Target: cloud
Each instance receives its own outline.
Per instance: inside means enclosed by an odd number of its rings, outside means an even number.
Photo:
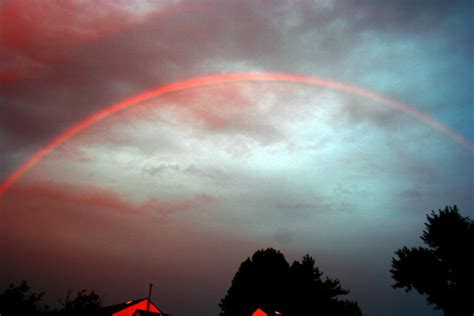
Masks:
[[[62,205],[66,208],[75,205],[91,213],[93,209],[106,214],[112,215],[117,212],[130,215],[155,216],[159,218],[166,218],[175,214],[197,211],[209,211],[218,200],[214,197],[204,194],[177,199],[169,199],[151,198],[143,202],[137,203],[130,201],[129,197],[125,196],[113,191],[96,186],[89,186],[50,182],[38,181],[33,182],[21,183],[10,190],[6,203],[2,208],[11,212],[8,208],[15,207],[10,201],[15,201],[18,197],[27,196],[36,203],[44,207],[48,207],[47,203],[53,203],[58,205]]]
[[[168,170],[172,172],[173,171],[179,171],[181,170],[179,165],[175,164],[171,165],[161,165],[154,167],[147,167],[142,171],[146,174],[150,176],[156,176],[161,174],[164,172],[168,171]]]
[[[409,189],[402,191],[400,194],[399,193],[400,197],[408,199],[418,199],[422,197],[423,193],[421,192],[417,189]]]
[[[463,8],[469,5],[468,1],[457,1],[453,3],[445,0],[439,0],[427,2],[419,2],[413,3],[407,0],[390,2],[385,4],[371,0],[366,0],[362,1],[347,1],[339,3],[335,2],[335,9],[338,13],[345,12],[344,17],[353,22],[354,27],[367,29],[371,30],[376,29],[385,32],[404,32],[409,29],[417,34],[428,34],[437,29],[437,27],[445,21],[450,19],[451,15],[463,14]]]
[[[22,1],[10,1],[3,4],[3,12],[9,19],[8,27],[3,29],[7,57],[1,60],[7,76],[18,76],[11,73],[12,69],[34,69],[19,80],[8,82],[1,87],[0,133],[7,141],[2,143],[2,151],[32,152],[61,131],[105,106],[151,87],[190,76],[217,71],[266,69],[299,72],[352,82],[397,96],[404,100],[419,99],[416,104],[427,106],[429,101],[439,104],[450,95],[463,96],[456,103],[456,107],[463,107],[469,95],[458,92],[449,93],[458,86],[450,87],[442,98],[427,99],[428,93],[419,93],[434,85],[441,86],[446,84],[435,78],[444,78],[446,73],[466,68],[456,64],[455,56],[448,55],[452,47],[459,47],[460,54],[469,50],[461,46],[466,40],[445,35],[443,25],[462,30],[462,25],[450,25],[451,17],[460,12],[461,1],[454,6],[441,2],[413,6],[403,2],[381,7],[370,0],[354,8],[355,3],[309,2],[282,2],[268,7],[262,3],[234,1],[219,2],[209,1],[196,3],[192,1],[178,3],[134,2],[130,5],[115,5],[109,1],[54,3],[41,4],[41,10]],[[206,112],[196,107],[194,115],[199,115],[203,123],[216,132],[243,128],[240,114],[231,112],[228,106],[220,112]],[[417,33],[399,26],[411,21],[422,21],[426,18],[434,23],[430,35],[444,45],[433,47],[431,39],[417,44]],[[351,113],[356,120],[374,120],[380,124],[397,124],[396,114],[381,112],[371,116],[369,111]],[[2,163],[9,171],[21,161],[2,156]],[[459,120],[466,120],[465,116],[450,117],[446,120],[454,127]],[[270,126],[258,126],[255,121],[249,128],[265,129]],[[272,135],[275,130],[269,129],[263,135]],[[424,65],[414,73],[413,66]],[[378,31],[375,35],[371,31],[375,26]],[[424,57],[425,63],[417,62]],[[275,135],[273,139],[284,135]]]
[[[125,10],[106,1],[92,3],[42,4],[38,10],[33,6],[25,6],[26,2],[6,2],[2,11],[9,19],[8,28],[2,28],[9,58],[1,59],[8,77],[12,69],[19,69],[18,62],[23,62],[35,66],[34,72],[16,80],[4,83],[0,89],[2,96],[2,103],[0,119],[1,133],[9,142],[2,144],[2,151],[6,152],[28,146],[30,152],[42,144],[67,127],[105,106],[151,87],[195,74],[201,74],[200,65],[217,57],[229,58],[228,54],[245,51],[249,53],[256,52],[252,46],[261,45],[261,41],[246,42],[251,28],[261,30],[265,28],[266,22],[260,20],[255,13],[247,12],[237,4],[228,5],[237,10],[231,21],[227,18],[225,22],[220,10],[228,6],[222,4],[216,8],[206,3],[198,4],[178,4],[170,10],[164,9],[161,15],[147,15],[137,21],[132,10]],[[247,16],[247,22],[243,25],[236,20],[238,11]]]
[[[39,5],[26,0],[2,2],[1,20],[5,22],[1,30],[2,41],[8,49],[6,53],[11,59],[7,60],[7,64],[16,61],[29,62],[33,65],[48,66],[70,61],[71,54],[89,43],[126,30],[152,17],[156,18],[160,13],[164,13],[172,5],[176,7],[176,1],[132,1],[125,3],[116,3],[108,1],[75,1],[61,2],[47,1]],[[15,51],[16,57],[8,55],[8,51]]]

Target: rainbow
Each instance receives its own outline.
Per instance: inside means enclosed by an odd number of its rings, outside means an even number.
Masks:
[[[411,106],[369,90],[344,83],[321,78],[286,73],[268,72],[237,72],[239,73],[216,74],[196,77],[185,80],[172,83],[149,90],[115,104],[107,107],[82,121],[77,123],[56,137],[40,150],[34,154],[24,163],[10,174],[0,185],[0,197],[24,174],[33,167],[47,155],[85,129],[97,123],[118,112],[132,107],[142,102],[158,97],[186,90],[203,87],[223,84],[243,82],[261,82],[284,83],[299,84],[323,87],[343,92],[368,98],[379,102],[394,109],[401,111],[434,128],[444,133],[474,153],[474,144],[470,141],[448,127],[426,114],[417,110]]]

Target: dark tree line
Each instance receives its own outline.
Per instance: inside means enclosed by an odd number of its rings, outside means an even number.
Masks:
[[[339,280],[323,277],[323,273],[315,265],[314,259],[308,255],[304,256],[301,261],[294,261],[290,266],[282,253],[272,248],[256,251],[253,256],[244,261],[240,266],[225,297],[220,301],[221,316],[237,316],[250,315],[259,308],[265,311],[272,312],[278,311],[286,316],[307,315],[337,315],[358,316],[362,314],[357,302],[338,298],[349,293],[349,290],[342,288]]]
[[[60,300],[60,308],[51,309],[48,305],[43,302],[44,296],[44,292],[34,293],[27,282],[24,281],[17,285],[12,284],[2,293],[0,293],[0,315],[5,316],[70,316],[87,315],[96,311],[101,307],[101,299],[97,293],[93,290],[89,291],[85,290],[78,291],[72,299],[70,291],[66,296],[64,300]]]
[[[311,256],[307,255],[300,261],[294,261],[290,266],[282,253],[272,248],[263,250],[259,250],[243,262],[234,277],[225,297],[220,302],[221,316],[250,316],[258,308],[271,312],[279,311],[285,316],[308,315],[361,316],[362,312],[357,302],[341,298],[350,292],[343,288],[339,280],[325,277]],[[427,247],[404,247],[396,251],[390,272],[395,282],[393,288],[403,288],[407,291],[415,290],[426,297],[427,301],[437,309],[442,310],[446,316],[474,316],[474,221],[461,215],[457,207],[453,206],[429,214],[421,238]],[[0,295],[0,316],[68,316],[91,315],[101,307],[101,298],[93,291],[82,290],[73,295],[69,292],[60,303],[60,308],[52,309],[43,302],[44,294],[32,292],[28,282],[24,281],[18,285],[12,284]]]

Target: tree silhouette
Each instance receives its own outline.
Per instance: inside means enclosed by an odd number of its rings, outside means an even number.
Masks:
[[[0,315],[5,316],[28,315],[44,315],[48,310],[48,306],[42,303],[44,292],[38,293],[31,292],[31,288],[26,281],[22,281],[19,285],[11,284],[9,286],[4,292],[0,294]]]
[[[304,256],[301,262],[295,261],[290,267],[283,254],[272,248],[259,250],[250,258],[246,259],[240,266],[225,297],[220,301],[221,316],[246,316],[251,315],[258,308],[268,311],[277,311],[286,316],[299,315],[362,315],[360,308],[356,302],[343,300],[339,300],[337,296],[349,294],[349,291],[342,288],[338,280],[328,278],[322,279],[323,274],[315,265],[314,259],[308,255]]]
[[[99,295],[93,290],[87,292],[86,290],[78,291],[75,298],[71,300],[70,297],[70,292],[68,292],[64,301],[61,301],[62,308],[56,313],[59,315],[64,316],[85,315],[89,315],[99,310],[101,306],[101,299]]]
[[[438,309],[443,310],[446,316],[472,316],[474,312],[474,222],[467,217],[461,216],[456,205],[452,207],[447,207],[443,210],[438,210],[438,215],[433,211],[427,217],[427,222],[421,238],[428,247],[409,248],[403,247],[395,252],[397,258],[392,258],[392,267],[390,271],[395,282],[393,288],[405,288],[406,292],[416,289],[421,295],[427,295],[427,301]]]
[[[258,308],[282,311],[287,309],[284,303],[285,287],[288,283],[289,279],[289,265],[282,253],[274,249],[269,249],[258,251],[252,256],[252,259],[248,258],[241,265],[232,282],[232,285],[227,294],[222,300],[220,304],[222,316],[250,315]]]
[[[315,261],[310,255],[305,255],[301,262],[295,260],[290,269],[290,290],[288,294],[291,300],[290,307],[291,315],[362,315],[357,303],[345,300],[339,300],[338,297],[342,295],[347,295],[350,291],[342,288],[339,280],[327,278],[322,279],[323,275],[319,268],[315,266]]]

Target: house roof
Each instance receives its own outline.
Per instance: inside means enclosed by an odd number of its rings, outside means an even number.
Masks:
[[[146,298],[141,298],[143,299],[139,299],[132,301],[130,301],[118,304],[105,307],[101,308],[98,315],[110,315],[114,313],[124,309],[128,307],[136,304],[142,301],[148,299]]]
[[[267,316],[267,312],[266,314],[262,309],[259,308],[253,312],[252,316]]]
[[[99,316],[124,315],[128,315],[132,316],[136,310],[142,310],[147,313],[147,311],[143,309],[147,306],[148,298],[143,298],[139,299],[122,303],[101,308],[94,316]],[[161,311],[155,304],[150,301],[150,310],[155,313],[146,315],[166,315],[161,313]]]

